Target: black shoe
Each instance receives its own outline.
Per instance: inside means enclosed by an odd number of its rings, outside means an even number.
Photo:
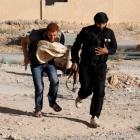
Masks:
[[[40,118],[42,117],[42,112],[39,110],[35,110],[34,115],[35,117]]]
[[[52,107],[55,112],[59,112],[63,109],[56,103],[52,105],[49,106]]]

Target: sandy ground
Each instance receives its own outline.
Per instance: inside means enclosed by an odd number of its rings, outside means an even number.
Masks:
[[[34,105],[34,90],[31,73],[29,66],[27,71],[25,71],[23,66],[21,65],[0,64],[0,134],[0,140],[71,140],[140,140],[140,69],[140,60],[129,60],[115,61],[108,61],[108,72],[106,86],[106,94],[103,108],[102,113],[100,119],[101,123],[101,127],[95,129],[91,128],[89,124],[90,120],[89,109],[91,96],[84,100],[82,108],[78,109],[75,106],[75,99],[77,95],[77,92],[75,93],[67,89],[65,84],[67,77],[59,74],[60,84],[58,95],[58,103],[62,106],[63,110],[59,113],[54,112],[48,105],[47,95],[49,82],[47,77],[44,77],[45,82],[44,103],[43,114],[44,114],[42,118],[37,118],[33,117]],[[21,52],[21,46],[14,44],[19,44],[17,40],[21,33],[24,33],[34,28],[39,28],[46,27],[46,25],[23,25],[4,24],[0,25],[1,30],[0,39],[0,53],[17,53]],[[118,41],[128,41],[132,40],[138,44],[140,43],[140,24],[121,24],[117,25],[110,25],[115,32]],[[66,33],[78,33],[83,25],[79,26],[71,27],[68,25],[64,27],[62,25],[62,30]],[[111,77],[112,79],[112,84],[107,80]],[[57,72],[61,73],[60,71]]]
[[[26,72],[22,65],[15,65],[1,64],[0,67],[0,105],[0,140],[8,139],[11,140],[19,139],[20,140],[87,140],[140,140],[140,129],[139,131],[140,123],[140,70],[139,72],[140,65],[140,61],[128,60],[124,60],[120,61],[108,61],[108,75],[119,74],[131,76],[138,81],[136,86],[134,83],[128,83],[123,87],[119,87],[111,85],[107,82],[106,94],[103,108],[102,113],[100,119],[101,123],[101,127],[95,129],[90,127],[89,123],[90,119],[89,111],[90,103],[91,96],[84,100],[82,108],[78,109],[75,106],[74,101],[78,93],[74,93],[66,88],[65,84],[67,77],[59,74],[60,84],[58,95],[58,103],[62,106],[63,110],[59,113],[54,112],[48,105],[47,95],[48,87],[48,78],[44,76],[45,83],[44,102],[44,106],[43,110],[44,114],[42,118],[37,118],[33,117],[34,105],[34,91],[30,69],[30,66]]]

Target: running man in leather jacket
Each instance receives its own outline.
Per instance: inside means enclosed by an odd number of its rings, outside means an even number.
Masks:
[[[91,119],[90,123],[93,127],[97,127],[100,126],[99,123],[99,117],[102,109],[103,101],[105,94],[105,86],[106,74],[107,64],[106,64],[108,57],[108,55],[112,55],[116,52],[117,46],[116,38],[115,37],[114,33],[111,29],[107,28],[108,16],[103,12],[99,12],[94,16],[94,20],[95,24],[90,26],[84,27],[82,29],[78,35],[73,45],[71,50],[72,62],[72,70],[76,71],[79,66],[79,76],[80,84],[81,86],[79,90],[78,95],[75,101],[76,108],[80,107],[83,100],[93,93],[93,96],[91,102],[90,111]],[[79,52],[81,49],[80,58],[79,56]]]

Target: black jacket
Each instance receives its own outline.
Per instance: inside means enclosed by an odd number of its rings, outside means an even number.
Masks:
[[[72,62],[75,63],[79,63],[79,52],[80,48],[82,50],[80,55],[81,55],[80,61],[85,64],[88,65],[93,65],[101,63],[106,63],[109,54],[110,55],[111,55],[115,53],[117,48],[117,44],[116,39],[114,33],[111,29],[107,28],[104,28],[102,31],[97,28],[96,25],[92,25],[87,27],[82,28],[82,29],[79,34],[78,34],[76,39],[71,49]],[[98,57],[95,53],[95,48],[99,47],[103,47],[104,45],[105,44],[109,52],[107,55],[98,55]]]

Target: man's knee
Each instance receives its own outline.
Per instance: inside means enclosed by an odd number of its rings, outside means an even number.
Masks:
[[[36,96],[37,95],[41,95],[43,92],[44,88],[43,87],[39,87],[35,89]]]
[[[54,86],[58,86],[59,84],[59,80],[57,79],[52,79],[50,82],[51,85]]]

